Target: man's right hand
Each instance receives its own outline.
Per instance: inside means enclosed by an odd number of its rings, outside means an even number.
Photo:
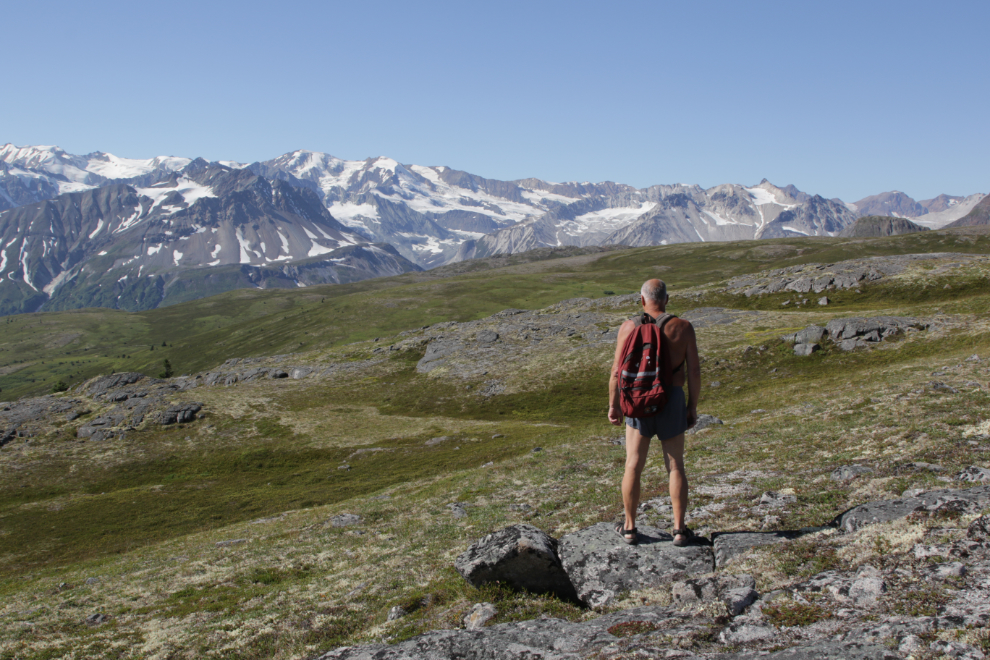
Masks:
[[[623,416],[621,410],[618,406],[610,406],[608,412],[608,418],[611,424],[618,426],[621,426],[623,420]]]

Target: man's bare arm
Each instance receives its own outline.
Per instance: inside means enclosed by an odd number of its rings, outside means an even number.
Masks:
[[[693,327],[689,323],[685,335],[687,341],[685,357],[687,362],[687,374],[689,399],[687,415],[688,428],[694,427],[698,417],[697,408],[700,396],[701,382],[701,371],[695,332]]]

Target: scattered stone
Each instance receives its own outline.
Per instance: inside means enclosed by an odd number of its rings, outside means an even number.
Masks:
[[[713,381],[710,383],[710,387],[713,388],[717,388],[721,386],[721,385],[720,381]]]
[[[504,435],[500,433],[497,433],[492,435],[492,439],[496,439],[504,437]]]
[[[313,372],[313,369],[308,367],[295,367],[290,372],[290,377],[297,380],[306,378],[308,376]]]
[[[531,510],[530,505],[525,503],[515,503],[507,505],[510,511],[527,511]]]
[[[764,626],[754,625],[747,623],[731,625],[723,630],[719,635],[719,639],[722,643],[729,644],[743,644],[752,642],[773,640],[777,635],[776,628]],[[821,656],[824,657],[842,657],[840,656]]]
[[[760,505],[768,506],[772,508],[776,508],[785,506],[788,504],[794,503],[798,500],[795,495],[791,493],[780,493],[773,491],[765,491],[760,498]]]
[[[606,605],[622,592],[660,586],[688,577],[710,573],[714,568],[714,556],[711,548],[700,538],[694,544],[683,547],[673,546],[672,536],[653,527],[639,526],[639,541],[637,545],[626,545],[610,523],[600,523],[563,537],[560,542],[560,556],[563,566],[576,590],[579,599],[587,605],[596,608]]]
[[[475,604],[463,619],[463,624],[467,630],[478,630],[484,627],[488,621],[497,616],[497,611],[494,605],[487,602]]]
[[[99,578],[95,577],[88,577],[84,582],[85,584],[90,585],[95,585],[100,583],[101,581]]]
[[[674,604],[680,607],[697,603],[704,603],[720,600],[724,603],[732,616],[738,616],[759,597],[755,590],[755,579],[750,575],[735,575],[733,576],[715,576],[699,578],[676,582],[671,585],[671,596]]]
[[[283,370],[275,368],[269,371],[268,378],[273,379],[282,379],[287,378],[289,374]]]
[[[830,478],[834,481],[843,482],[851,480],[861,475],[873,473],[873,469],[868,467],[857,465],[853,465],[849,466],[842,466],[832,471]]]
[[[94,626],[102,625],[104,623],[108,622],[111,618],[110,616],[104,613],[95,613],[85,618],[85,622],[87,625]]]
[[[454,502],[447,505],[447,507],[450,511],[451,515],[455,518],[464,518],[468,516],[466,509],[468,505],[467,503]]]
[[[535,453],[542,452],[544,448],[540,447],[535,447],[532,451],[531,453]]]
[[[690,435],[714,426],[723,425],[723,421],[715,416],[704,414],[698,416],[697,420],[694,426],[685,432]]]
[[[484,330],[478,333],[477,338],[478,343],[485,344],[491,344],[498,340],[499,336],[497,332],[490,330]]]
[[[886,583],[881,579],[877,577],[861,577],[852,582],[848,594],[858,606],[862,606],[875,604],[880,595],[886,592]]]
[[[490,461],[486,463],[481,465],[482,468],[494,467],[494,462]]]
[[[973,483],[990,484],[990,469],[984,468],[977,466],[970,466],[960,471],[956,476],[956,480]]]
[[[979,363],[981,360],[978,354],[975,354],[965,359],[965,362],[972,363]]]
[[[362,517],[358,515],[349,513],[343,513],[335,516],[330,519],[331,526],[338,528],[361,524],[363,521]]]
[[[943,391],[949,393],[955,394],[959,392],[957,389],[939,381],[932,381],[927,384],[932,390],[939,391]]]
[[[425,442],[425,446],[435,446],[442,443],[446,442],[452,438],[445,436],[440,436],[436,437],[430,439]]]
[[[399,619],[405,617],[408,613],[405,609],[400,606],[393,606],[389,611],[387,617],[387,621],[391,622]]]
[[[234,539],[221,541],[215,543],[215,547],[228,547],[242,544],[247,542],[247,539],[243,538],[238,539]]]
[[[351,468],[352,467],[348,464],[343,464],[339,466],[336,468],[339,470],[350,470]]]
[[[818,305],[825,306],[827,306],[831,302],[829,298],[824,296],[818,300]]]
[[[516,524],[488,535],[473,544],[455,560],[455,568],[469,583],[477,587],[492,582],[500,582],[517,589],[523,589],[536,593],[554,593],[562,598],[574,600],[576,596],[573,585],[563,567],[558,551],[558,541],[536,527],[524,524]]]
[[[954,562],[941,564],[937,567],[936,572],[938,576],[943,578],[958,577],[964,577],[968,571],[964,564],[958,562]]]

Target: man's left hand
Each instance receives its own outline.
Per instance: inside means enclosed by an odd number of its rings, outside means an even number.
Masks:
[[[687,428],[689,429],[694,427],[697,422],[698,414],[696,410],[688,410],[687,415]]]

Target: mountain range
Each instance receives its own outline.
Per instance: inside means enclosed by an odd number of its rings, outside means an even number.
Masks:
[[[510,181],[493,180],[443,166],[405,165],[384,157],[349,162],[323,153],[298,150],[271,160],[249,164],[174,157],[127,159],[100,152],[79,156],[48,146],[0,147],[0,314],[91,306],[146,309],[242,287],[303,286],[389,275],[468,259],[548,247],[622,244],[635,246],[795,236],[835,236],[862,215],[906,217],[925,227],[940,228],[968,215],[985,195],[943,196],[919,202],[896,190],[849,203],[763,182],[752,187],[728,183],[704,189],[696,185],[657,185],[641,189],[618,183],[554,183],[533,178]]]

